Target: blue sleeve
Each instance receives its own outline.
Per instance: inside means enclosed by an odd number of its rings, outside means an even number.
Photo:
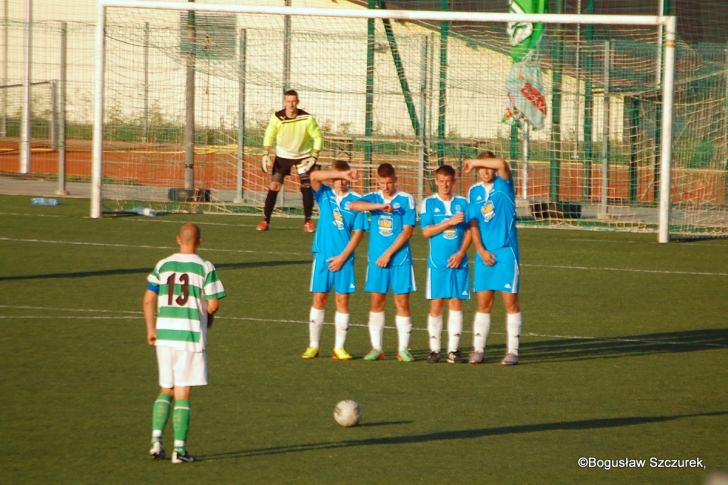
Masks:
[[[470,219],[470,205],[466,202],[468,201],[464,201],[464,207],[462,212],[464,213],[465,217],[464,221],[460,224],[458,225],[465,230],[468,228]]]
[[[379,202],[376,199],[377,195],[375,192],[371,192],[367,194],[366,194],[358,199],[356,200],[359,201],[370,203],[375,203]]]
[[[326,194],[331,191],[330,187],[324,184],[321,184],[318,191],[317,190],[313,190],[312,189],[314,198],[317,204],[320,204],[320,199]]]
[[[359,212],[353,211],[355,214],[354,222],[351,230],[360,230],[364,231],[367,230],[367,223],[366,225],[367,218],[367,214],[363,212]]]
[[[498,190],[506,193],[511,195],[511,197],[515,197],[515,193],[514,186],[512,178],[506,180],[500,177],[496,176],[494,180],[494,187],[493,185],[494,190]]]
[[[420,215],[420,224],[422,228],[424,228],[434,224],[434,219],[433,214],[429,211],[429,207],[426,200],[423,203],[423,210]]]
[[[466,222],[469,222],[468,223],[473,220],[477,219],[477,204],[469,203],[467,212],[466,213]]]
[[[403,220],[403,225],[408,226],[416,226],[416,212],[413,199],[409,198],[408,203],[404,209]]]
[[[159,294],[159,286],[151,283],[148,283],[147,285],[147,289],[157,294]]]

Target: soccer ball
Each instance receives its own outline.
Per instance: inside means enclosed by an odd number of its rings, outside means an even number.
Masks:
[[[334,419],[341,427],[350,427],[358,425],[361,421],[362,413],[361,407],[358,402],[351,400],[343,400],[336,404],[334,411]]]

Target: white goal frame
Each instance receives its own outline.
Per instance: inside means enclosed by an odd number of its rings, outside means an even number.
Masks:
[[[365,19],[426,20],[438,22],[523,22],[553,24],[586,24],[648,26],[663,27],[664,39],[664,53],[662,93],[663,106],[661,124],[662,134],[660,150],[660,170],[658,243],[669,243],[672,125],[676,35],[676,17],[672,16],[568,14],[521,14],[476,12],[395,10],[379,9],[338,9],[274,6],[229,5],[132,0],[98,0],[95,43],[95,79],[91,195],[90,217],[99,219],[102,215],[103,121],[104,111],[106,12],[108,8],[123,8],[255,14],[361,18]]]

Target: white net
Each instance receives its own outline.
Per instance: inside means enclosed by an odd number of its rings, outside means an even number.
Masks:
[[[103,178],[105,210],[127,210],[143,204],[166,210],[260,211],[270,178],[259,170],[263,130],[270,114],[280,108],[284,87],[298,90],[302,108],[315,115],[324,132],[323,163],[342,157],[366,172],[358,191],[373,189],[372,171],[384,160],[397,166],[403,188],[420,198],[431,193],[431,171],[443,162],[459,168],[463,159],[487,148],[509,160],[515,169],[522,223],[655,231],[658,213],[661,97],[659,28],[591,25],[548,26],[533,60],[542,70],[545,113],[543,129],[530,129],[525,146],[525,130],[502,122],[508,95],[506,80],[513,69],[504,23],[453,22],[446,25],[424,21],[373,21],[373,35],[368,37],[368,19],[291,16],[288,31],[285,16],[176,11],[159,9],[108,8],[106,36],[106,98]],[[724,47],[678,42],[674,107],[671,232],[689,235],[727,235],[728,77]],[[92,99],[92,26],[69,25],[69,90],[67,111],[70,146],[88,138]],[[295,214],[300,206],[296,177],[288,177],[281,208]],[[185,156],[185,129],[194,103],[194,157]],[[195,166],[191,190],[184,190],[186,167]],[[470,177],[458,180],[462,194],[472,181]],[[241,177],[237,174],[240,150],[245,154]],[[194,69],[194,88],[187,79],[189,70]]]

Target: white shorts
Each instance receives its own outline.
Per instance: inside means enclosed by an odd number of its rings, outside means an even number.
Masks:
[[[156,349],[159,372],[159,385],[163,388],[172,388],[178,386],[203,386],[208,384],[207,379],[207,361],[205,352],[191,352],[175,349],[171,347],[161,346],[157,346]]]

